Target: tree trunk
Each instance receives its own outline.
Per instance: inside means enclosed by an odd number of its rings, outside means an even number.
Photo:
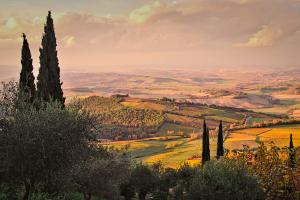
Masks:
[[[91,193],[89,191],[88,193],[84,192],[83,193],[84,199],[87,200],[91,200]]]
[[[24,181],[25,188],[25,192],[23,198],[23,200],[28,200],[29,198],[31,188],[30,183],[29,184],[27,180]]]
[[[126,195],[124,196],[125,200],[132,200],[132,197],[130,195]]]
[[[145,200],[147,194],[145,193],[140,193],[138,194],[139,200]]]

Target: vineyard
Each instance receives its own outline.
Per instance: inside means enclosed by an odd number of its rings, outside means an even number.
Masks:
[[[130,139],[135,139],[149,137],[149,134],[153,133],[158,131],[159,127],[163,124],[165,119],[162,113],[154,110],[146,109],[138,109],[130,107],[125,106],[120,103],[121,99],[113,97],[111,98],[93,96],[82,100],[83,106],[97,116],[98,121],[97,126],[97,135],[99,139],[119,140]]]

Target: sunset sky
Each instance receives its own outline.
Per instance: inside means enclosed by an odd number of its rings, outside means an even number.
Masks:
[[[227,67],[262,67],[291,67],[300,66],[300,0],[53,0],[49,1],[33,0],[0,0],[0,65],[11,66],[20,66],[21,33],[26,32],[33,56],[35,68],[39,66],[38,50],[41,40],[43,27],[48,10],[52,10],[55,24],[58,47],[60,66],[67,69],[79,68],[93,70],[115,66],[123,67],[158,68],[182,67],[197,68],[214,66]]]

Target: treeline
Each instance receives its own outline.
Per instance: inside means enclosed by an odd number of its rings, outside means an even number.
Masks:
[[[249,128],[261,128],[274,126],[287,125],[299,124],[300,122],[300,120],[298,119],[274,119],[274,120],[258,122],[254,122],[252,125],[248,125],[244,124],[243,125],[235,124],[231,124],[228,130],[228,131],[232,131],[237,130]]]
[[[159,112],[153,110],[145,109],[137,109],[129,107],[125,107],[120,103],[121,99],[117,97],[105,98],[107,97],[91,96],[93,97],[88,97],[82,100],[82,102],[85,108],[96,115],[99,123],[95,130],[99,139],[109,139],[113,140],[128,139],[132,139],[145,138],[150,134],[156,132],[164,122],[165,119],[163,114]]]
[[[191,107],[189,106],[200,108],[204,107],[216,109],[226,110],[234,112],[249,113],[250,115],[253,114],[260,114],[274,118],[288,118],[288,116],[284,114],[277,114],[258,112],[254,112],[254,111],[243,108],[232,107],[219,105],[214,104],[198,103],[193,102],[185,100],[186,101],[182,101],[175,99],[170,99],[166,97],[161,98],[163,99],[159,99],[158,104],[159,102],[164,105],[171,105],[175,107],[176,107],[179,111],[181,107]]]

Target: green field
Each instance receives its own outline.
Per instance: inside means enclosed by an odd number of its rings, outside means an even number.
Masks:
[[[155,113],[159,116],[163,116],[164,121],[158,127],[154,132],[149,132],[148,137],[135,137],[136,140],[130,140],[121,138],[122,141],[114,141],[112,138],[110,142],[101,144],[119,149],[127,149],[135,160],[151,164],[157,162],[162,162],[163,165],[169,167],[177,167],[184,162],[188,162],[193,164],[198,163],[201,158],[202,148],[202,140],[198,138],[202,128],[204,118],[211,131],[219,125],[219,120],[223,120],[223,127],[228,126],[234,123],[239,123],[243,124],[245,119],[249,119],[250,124],[258,122],[267,121],[278,119],[272,116],[260,113],[256,113],[251,111],[222,107],[201,105],[201,104],[178,103],[170,101],[140,99],[136,98],[111,99],[107,98],[98,98],[94,97],[94,99],[88,99],[93,108],[98,107],[99,113],[108,112],[113,114],[115,121],[108,118],[104,118],[116,127],[120,122],[132,125],[137,124],[141,131],[145,131],[143,127],[145,123],[149,124],[153,119],[145,114],[151,111]],[[269,142],[272,140],[280,146],[288,145],[289,135],[289,127],[273,127],[269,128],[246,129],[232,132],[225,141],[225,148],[231,150],[238,149],[242,149],[243,145],[247,145],[251,148],[256,148],[260,142]],[[216,134],[212,131],[210,141],[211,158],[214,158],[216,150]],[[113,111],[121,109],[127,111],[128,109],[139,113],[144,110],[143,115],[131,118],[131,112],[122,113],[115,115]],[[299,137],[295,135],[295,145],[300,145]],[[298,132],[300,126],[295,126],[293,129]],[[128,126],[129,128],[126,134],[130,135],[130,128],[133,126]],[[119,138],[124,133],[116,133]],[[141,133],[143,133],[138,131],[137,136]]]
[[[202,139],[190,140],[189,138],[185,138],[173,136],[171,137],[165,136],[163,137],[157,137],[143,140],[133,141],[127,141],[115,142],[107,143],[106,145],[114,147],[118,149],[123,148],[127,148],[130,153],[131,153],[132,157],[138,161],[142,161],[150,164],[161,161],[164,166],[177,168],[181,164],[187,161],[191,163],[199,163],[199,159],[190,159],[194,156],[200,156],[202,151],[201,144],[202,146]],[[215,155],[216,150],[216,140],[211,138],[211,155]]]
[[[251,148],[255,148],[260,144],[258,143],[263,142],[268,145],[270,142],[274,142],[275,145],[281,147],[287,147],[289,144],[289,139],[291,131],[293,134],[293,138],[294,146],[300,146],[300,124],[295,124],[297,125],[288,125],[278,126],[263,128],[255,128],[238,130],[231,133],[225,142],[225,148],[232,149],[242,149],[243,145],[247,145]]]
[[[106,143],[107,146],[112,146],[117,149],[126,148],[131,153],[132,157],[138,161],[142,161],[151,164],[158,162],[162,162],[163,165],[167,167],[171,167],[175,168],[186,162],[193,164],[199,163],[202,150],[202,140],[198,139],[192,140],[178,136],[162,136],[142,140],[126,141],[121,141]],[[294,146],[300,146],[300,124],[296,125],[277,126],[264,128],[257,128],[245,129],[232,132],[228,138],[225,141],[224,145],[225,149],[232,150],[242,149],[243,145],[247,145],[251,148],[257,148],[260,142],[264,142],[268,145],[271,141],[280,147],[285,147],[289,145],[289,138],[290,130],[292,130],[294,139]],[[216,151],[216,137],[211,137],[210,142],[211,158],[214,158]]]
[[[203,119],[207,119],[207,124],[213,129],[218,126],[219,121],[222,120],[225,125],[242,121],[246,117],[251,116],[256,123],[258,121],[271,120],[275,118],[268,115],[253,112],[249,111],[240,111],[232,108],[212,107],[196,104],[178,104],[171,102],[166,102],[159,100],[152,100],[133,98],[128,97],[122,100],[121,104],[125,106],[137,109],[149,109],[154,110],[165,113],[166,120],[171,123],[175,124],[179,124],[188,127],[194,127],[201,128],[202,126]]]
[[[164,123],[162,127],[159,130],[157,134],[158,136],[171,135],[177,135],[188,134],[201,131],[200,130],[200,129],[195,128],[187,126],[179,125],[171,123]]]

